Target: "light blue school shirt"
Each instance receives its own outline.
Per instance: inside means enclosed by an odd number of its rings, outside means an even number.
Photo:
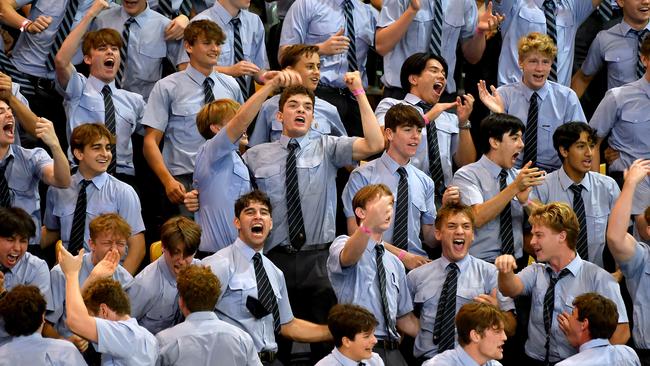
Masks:
[[[436,216],[436,210],[434,196],[435,191],[434,183],[430,177],[409,163],[403,166],[408,174],[409,207],[408,214],[408,251],[423,256],[427,256],[420,238],[421,225],[434,225]],[[401,166],[385,152],[380,157],[364,164],[353,171],[342,193],[342,202],[346,218],[355,217],[352,201],[357,192],[366,185],[383,183],[388,186],[396,200],[400,176],[397,171]],[[391,220],[390,227],[383,233],[383,240],[391,244],[394,228],[394,220]],[[397,201],[393,206],[393,211],[397,210]]]
[[[102,366],[149,366],[154,365],[158,357],[158,343],[154,335],[153,335],[143,327],[138,325],[137,321],[133,318],[121,321],[112,321],[96,317],[97,343],[92,343],[98,353],[101,353]]]
[[[542,88],[536,91],[531,89],[521,82],[501,86],[497,89],[504,103],[504,113],[518,117],[526,126],[531,97],[535,91],[538,95],[537,146],[537,157],[536,166],[548,170],[556,170],[561,166],[561,162],[553,145],[553,134],[557,128],[564,123],[576,121],[581,122],[587,122],[579,100],[574,91],[567,87],[551,81],[547,81]],[[517,159],[515,166],[520,168],[525,164],[522,152]]]
[[[274,321],[272,313],[260,319],[256,319],[246,307],[246,301],[248,296],[258,299],[257,281],[253,264],[253,257],[256,252],[246,244],[238,238],[233,244],[202,260],[202,264],[209,266],[221,282],[221,295],[215,310],[219,317],[225,321],[244,330],[252,337],[256,352],[269,351],[278,351],[274,333]],[[280,319],[280,324],[286,324],[294,319],[289,300],[284,275],[269,259],[262,254],[262,262],[277,301]]]
[[[609,135],[608,139],[609,145],[620,153],[620,157],[609,165],[610,171],[622,171],[629,167],[636,159],[650,159],[650,139],[646,138],[650,135],[650,114],[647,109],[650,104],[650,82],[645,77],[636,81],[608,90],[589,122],[591,126],[597,130],[597,136],[602,139]]]
[[[324,357],[324,358],[317,362],[315,366],[358,366],[360,362],[367,366],[384,366],[384,363],[380,356],[377,353],[373,352],[371,358],[367,359],[363,359],[359,361],[352,360],[341,353],[338,348],[334,348],[331,353]]]
[[[415,340],[413,353],[415,357],[431,358],[438,353],[438,346],[433,343],[433,336],[440,297],[447,274],[447,267],[451,262],[447,257],[443,256],[413,270],[407,275],[407,281],[414,303],[422,306],[420,317],[420,330]],[[492,264],[476,258],[471,255],[467,255],[456,263],[459,269],[457,288],[455,313],[457,313],[464,304],[474,302],[474,298],[482,294],[490,294],[493,289],[498,288],[496,267]],[[510,311],[515,309],[514,301],[497,291],[497,297],[499,308],[503,311]],[[455,343],[458,344],[457,333]]]
[[[638,79],[636,71],[637,61],[639,57],[638,50],[638,36],[630,32],[632,29],[629,24],[622,20],[621,22],[608,29],[600,31],[592,42],[587,55],[581,67],[582,72],[588,76],[592,76],[596,74],[605,63],[607,67],[607,89],[618,87]],[[645,29],[650,30],[650,23],[646,25]]]
[[[146,101],[155,83],[161,79],[163,59],[167,58],[174,65],[179,64],[178,55],[180,51],[184,49],[182,41],[166,40],[164,33],[171,20],[148,7],[143,12],[134,17],[134,22],[129,26],[128,57],[121,88],[141,95]],[[112,28],[122,34],[125,22],[131,17],[124,10],[122,6],[115,6],[103,11],[96,17],[91,26],[92,29]]]
[[[40,148],[28,149],[12,144],[4,158],[0,162],[0,166],[4,166],[8,156],[13,156],[6,169],[5,175],[11,196],[11,206],[20,208],[26,211],[31,217],[34,222],[37,229],[34,237],[29,238],[29,245],[40,245],[41,235],[41,219],[40,202],[39,183],[42,179],[44,169],[48,166],[53,165],[53,160],[44,149]]]
[[[73,72],[64,93],[64,106],[67,117],[67,136],[69,140],[73,130],[80,125],[88,123],[105,123],[105,106],[102,91],[106,85],[110,86],[115,114],[116,150],[116,172],[133,176],[135,172],[133,163],[134,157],[133,147],[131,141],[131,136],[140,126],[144,112],[145,104],[143,97],[139,94],[116,88],[114,80],[108,84],[91,75],[87,78],[80,73]],[[72,161],[73,155],[70,147],[68,153],[68,158]]]
[[[449,350],[437,355],[431,359],[424,362],[422,366],[501,366],[502,364],[495,360],[491,360],[484,364],[480,365],[472,358],[469,355],[461,346],[457,346],[453,349]]]
[[[336,137],[322,134],[319,138],[314,139],[304,136],[295,139],[300,147],[296,151],[296,167],[306,238],[305,246],[329,243],[334,240],[337,196],[335,180],[338,168],[353,164],[352,149],[356,137]],[[286,162],[290,138],[283,134],[278,141],[259,145],[249,149],[243,157],[253,173],[259,188],[269,196],[273,209],[272,217],[274,226],[265,243],[265,251],[267,252],[276,246],[289,244],[287,209],[285,190]]]
[[[199,148],[193,177],[194,181],[194,186],[199,192],[199,202],[200,208],[195,214],[195,219],[202,229],[199,250],[213,253],[231,244],[239,235],[233,224],[235,218],[234,205],[238,198],[252,189],[248,169],[238,154],[239,140],[232,144],[224,127],[216,135]]]
[[[277,113],[279,109],[280,94],[270,98],[264,102],[258,114],[255,124],[253,132],[250,136],[248,145],[252,147],[265,142],[273,142],[279,140],[282,133],[283,127],[282,122],[277,119]],[[311,138],[317,137],[321,135],[347,136],[347,133],[336,108],[327,101],[316,96],[313,111],[314,116],[309,134]]]
[[[200,311],[189,314],[184,322],[156,334],[160,349],[159,364],[163,366],[180,365],[231,365],[262,366],[251,338],[246,332],[235,326],[220,320],[213,311]]]
[[[459,187],[461,200],[463,204],[470,206],[484,203],[500,193],[499,175],[502,168],[492,161],[484,154],[480,160],[462,167],[455,173],[452,185]],[[501,255],[500,224],[500,217],[498,214],[494,219],[475,229],[475,238],[469,252],[472,256],[493,263],[497,256]],[[523,254],[523,226],[524,214],[523,207],[514,196],[511,202],[510,200],[515,257],[520,258]],[[512,184],[519,172],[516,168],[507,169],[506,185]]]
[[[66,281],[65,276],[58,263],[50,272],[51,287],[53,302],[52,306],[53,310],[47,312],[45,318],[48,322],[52,323],[59,334],[66,338],[74,334],[68,328],[66,322],[65,296],[66,286]],[[92,262],[92,252],[86,252],[83,257],[81,267],[78,278],[80,286],[83,286],[95,265]],[[133,276],[119,263],[111,279],[117,280],[123,287],[133,280]]]
[[[387,86],[401,88],[400,75],[402,65],[409,56],[419,52],[429,52],[434,21],[434,1],[423,1],[420,8],[415,17],[409,25],[405,34],[383,58],[384,66],[384,74],[381,81]],[[456,51],[459,42],[463,42],[473,37],[477,29],[478,11],[476,2],[469,0],[442,0],[442,16],[443,14],[441,45],[441,55],[448,64],[448,81],[446,90],[451,93],[456,91],[455,81],[453,77],[456,64]],[[410,0],[384,0],[377,24],[377,28],[385,28],[396,22],[410,6]]]
[[[0,365],[10,366],[11,365],[41,365],[64,366],[86,366],[87,364],[73,343],[65,340],[44,338],[40,333],[36,332],[30,335],[14,337],[11,341],[0,347]]]
[[[521,80],[521,70],[518,63],[518,49],[517,45],[520,38],[532,32],[546,33],[546,19],[543,6],[544,0],[502,0],[493,4],[494,11],[505,16],[504,20],[501,26],[503,41],[499,60],[498,77],[499,85],[511,83]],[[574,56],[574,41],[578,28],[588,17],[594,9],[593,5],[591,0],[557,0],[556,21],[558,53],[556,58],[558,83],[566,86],[570,85],[572,74],[572,68]]]
[[[374,335],[380,340],[400,340],[400,335],[393,330],[389,330],[385,320],[377,270],[376,245],[384,245],[370,238],[365,249],[357,262],[349,267],[342,267],[340,260],[341,253],[350,237],[346,235],[341,235],[330,245],[327,266],[328,276],[339,303],[350,303],[364,307],[374,314],[378,322]],[[413,310],[410,293],[406,281],[406,276],[404,266],[396,256],[384,249],[382,260],[384,266],[386,278],[386,296],[388,303],[390,317],[394,320],[407,314]]]
[[[450,185],[453,175],[453,157],[457,151],[460,131],[458,118],[455,114],[444,111],[435,119],[436,132],[439,148],[441,165],[444,177],[444,181],[446,186]],[[416,105],[421,99],[409,92],[403,100],[399,100],[391,98],[385,98],[379,103],[375,111],[375,114],[380,126],[385,126],[385,115],[390,108],[398,104],[409,105],[416,109],[419,113],[424,114],[422,108]],[[411,159],[411,164],[430,176],[429,163],[428,143],[427,136],[428,133],[426,125],[422,130],[420,143],[415,154]]]
[[[610,177],[594,172],[588,172],[580,183],[584,188],[581,195],[584,203],[589,255],[589,261],[603,268],[603,251],[605,247],[607,223],[611,210],[620,193],[617,183]],[[566,173],[563,166],[561,168],[547,175],[543,183],[539,186],[534,187],[530,194],[530,199],[538,200],[545,204],[558,201],[567,203],[571,207],[573,207],[574,194],[570,187],[574,182]]]
[[[641,366],[640,360],[633,349],[625,345],[611,345],[608,339],[593,339],[583,344],[579,348],[579,353],[560,362],[555,366],[580,366],[584,365],[595,366],[607,366],[611,365],[624,366]]]
[[[132,235],[145,231],[139,198],[131,186],[104,172],[93,178],[86,188],[86,197],[87,201],[86,212],[86,222],[84,232],[84,247],[87,251],[91,250],[88,244],[89,236],[88,225],[94,218],[104,213],[117,213],[129,223]],[[76,203],[80,187],[80,182],[84,179],[79,172],[72,175],[72,182],[69,188],[63,188],[49,187],[47,195],[47,201],[44,223],[46,229],[59,232],[64,247],[68,248]]]
[[[305,44],[314,45],[325,41],[342,29],[346,28],[346,20],[343,8],[344,0],[296,0],[289,9],[284,19],[279,46],[298,44]],[[358,0],[354,0],[353,18],[354,20],[356,55],[357,62],[364,86],[367,87],[366,61],[369,48],[374,46],[374,35],[376,22],[369,4],[365,4]],[[321,56],[321,86],[337,88],[346,88],[343,78],[348,69],[347,52],[339,54],[326,56]],[[350,37],[346,30],[343,35]]]
[[[634,343],[638,348],[645,349],[650,348],[650,314],[648,314],[647,308],[650,301],[650,249],[647,244],[641,242],[637,242],[634,255],[629,261],[618,263],[622,272],[625,276],[628,290],[633,301],[633,319],[634,325],[632,332]]]
[[[577,351],[569,342],[559,326],[557,317],[564,312],[571,314],[573,310],[573,302],[576,297],[587,292],[597,292],[613,301],[617,306],[619,316],[618,323],[628,323],[626,309],[620,291],[619,285],[609,273],[592,263],[583,260],[577,255],[566,267],[571,273],[558,281],[555,287],[551,330],[549,362],[557,362],[574,355]],[[517,274],[524,287],[521,294],[531,296],[531,304],[530,319],[528,325],[528,338],[525,345],[525,351],[528,356],[539,361],[543,361],[545,357],[546,334],[543,317],[544,299],[550,280],[547,270],[548,264],[533,263]]]

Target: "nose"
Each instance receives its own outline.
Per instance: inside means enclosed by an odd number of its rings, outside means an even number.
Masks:
[[[594,155],[593,154],[593,151],[595,147],[589,146],[587,146],[585,153],[585,155],[590,156]]]
[[[378,343],[376,336],[373,334],[371,337],[371,342],[373,345],[373,346]]]

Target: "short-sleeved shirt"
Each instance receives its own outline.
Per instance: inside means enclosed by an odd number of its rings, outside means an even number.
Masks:
[[[280,46],[299,44],[305,44],[314,45],[325,41],[343,28],[345,36],[350,36],[346,28],[346,21],[343,5],[345,0],[296,0],[288,11],[283,24],[280,41]],[[358,0],[352,0],[354,6],[353,13],[357,64],[365,87],[367,85],[366,64],[368,49],[374,45],[374,34],[376,21],[372,14],[371,6]],[[348,69],[347,52],[335,55],[321,56],[321,85],[342,89],[346,87],[343,78]]]
[[[59,334],[66,338],[70,337],[73,333],[68,328],[66,322],[67,314],[66,316],[65,301],[66,282],[65,275],[58,264],[50,270],[50,276],[52,296],[52,311],[48,311],[45,318],[48,322],[52,323]],[[82,264],[78,277],[80,286],[84,284],[94,267],[92,260],[92,251],[83,255]],[[116,280],[124,287],[133,280],[133,276],[119,264],[113,274],[112,279]]]
[[[592,76],[596,74],[605,63],[607,67],[607,89],[618,87],[638,79],[636,71],[639,57],[638,50],[638,36],[630,31],[633,29],[623,19],[620,23],[599,32],[591,44],[587,55],[581,67],[582,72],[587,76]],[[650,31],[650,22],[645,29]]]
[[[162,331],[156,335],[160,349],[159,364],[164,365],[204,365],[208,364],[254,366],[262,365],[258,356],[251,337],[246,332],[235,326],[220,320],[213,311],[202,311],[189,314],[184,322]]]
[[[165,39],[165,30],[172,21],[148,7],[132,19],[136,20],[129,26],[128,55],[126,62],[123,79],[121,85],[122,89],[137,93],[147,100],[154,85],[161,77],[163,61],[166,58],[176,65],[180,63],[177,59],[180,51],[183,47],[181,41]],[[130,17],[121,6],[115,6],[103,11],[97,16],[92,24],[92,29],[112,28],[122,34],[125,23]]]
[[[339,303],[350,303],[359,305],[367,309],[374,314],[378,322],[375,332],[377,338],[386,340],[391,339],[399,339],[399,335],[394,330],[389,331],[384,315],[377,270],[376,246],[384,244],[369,238],[367,245],[357,263],[348,267],[342,267],[340,260],[341,253],[349,239],[348,235],[341,235],[330,245],[327,269],[329,278]],[[406,281],[406,276],[404,266],[396,256],[384,249],[382,260],[386,276],[386,297],[388,301],[390,317],[394,320],[411,312],[413,308],[409,291]]]
[[[164,133],[163,159],[168,170],[173,176],[193,173],[196,155],[200,146],[206,142],[200,134],[196,125],[196,115],[204,105],[205,98],[203,84],[207,77],[189,65],[185,70],[172,74],[157,82],[151,92],[143,117],[143,125],[156,129]],[[243,99],[241,91],[235,79],[230,76],[213,71],[209,76],[214,82],[212,90],[215,99],[231,99],[243,104]]]
[[[625,345],[611,345],[608,339],[593,339],[581,345],[578,353],[558,363],[557,366],[580,366],[584,365],[595,366],[607,366],[611,365],[624,366],[641,366],[639,358],[633,349]]]
[[[650,302],[650,249],[647,244],[641,242],[637,242],[634,255],[631,259],[626,262],[619,262],[621,271],[625,275],[627,287],[633,302],[633,322],[634,326],[632,332],[634,343],[638,348],[645,349],[650,348],[650,315],[647,310],[647,307]]]
[[[452,185],[459,187],[462,204],[471,206],[484,203],[500,193],[499,175],[502,168],[483,154],[480,160],[462,167],[455,173]],[[501,255],[500,224],[500,218],[498,214],[494,219],[479,228],[475,228],[475,238],[469,252],[473,256],[493,263],[497,256]],[[523,208],[515,197],[510,201],[515,255],[519,259],[523,254],[523,225],[524,213]],[[512,168],[507,170],[506,184],[511,184],[519,173],[517,169]]]
[[[257,320],[245,305],[249,295],[257,300],[259,295],[253,262],[254,250],[238,238],[233,244],[202,260],[202,264],[209,266],[221,282],[221,295],[217,303],[215,311],[221,319],[246,331],[252,338],[257,352],[266,351],[277,351],[277,346],[274,333],[274,322],[273,315],[269,314]],[[280,324],[286,324],[294,319],[289,300],[284,276],[281,270],[262,254],[262,263],[277,301],[280,319]]]
[[[199,13],[207,9],[213,5],[217,1],[213,0],[191,0],[191,4],[196,13]],[[183,0],[171,0],[171,10],[176,14],[172,15],[175,17],[179,12]],[[159,0],[147,0],[149,7],[155,11],[160,11]]]
[[[414,269],[407,276],[407,281],[415,306],[421,306],[420,319],[420,330],[415,340],[414,349],[414,357],[420,357],[430,358],[438,353],[438,347],[433,342],[433,336],[435,328],[435,322],[441,293],[448,272],[447,267],[451,262],[443,256],[434,261]],[[492,290],[498,287],[496,267],[492,264],[476,258],[471,255],[467,255],[456,263],[459,269],[456,299],[456,314],[463,305],[473,302],[474,298],[482,294],[490,294]],[[497,297],[499,308],[503,311],[515,310],[514,301],[497,291]],[[458,344],[456,333],[456,343]]]
[[[632,215],[641,215],[645,213],[646,208],[650,206],[650,177],[646,177],[645,179],[638,184],[636,188],[632,205]]]
[[[295,139],[300,146],[296,151],[296,167],[306,238],[305,246],[332,242],[335,237],[336,204],[337,196],[335,179],[338,168],[353,164],[352,155],[352,146],[356,137],[338,137],[323,135],[315,139],[304,136]],[[265,244],[265,251],[269,251],[276,246],[289,244],[287,209],[285,190],[286,164],[288,153],[288,145],[291,139],[283,134],[278,141],[255,146],[247,151],[243,157],[253,173],[258,187],[269,196],[273,209],[272,217],[274,226]]]
[[[598,138],[604,138],[608,136],[609,145],[620,153],[620,157],[609,166],[610,171],[622,171],[627,168],[637,159],[650,159],[650,140],[646,138],[650,133],[650,113],[648,113],[648,105],[650,105],[650,82],[644,78],[641,79],[607,91],[589,122],[591,126],[596,129]]]
[[[84,247],[87,251],[91,250],[88,244],[89,236],[88,226],[91,220],[103,213],[117,213],[129,223],[132,236],[145,230],[141,212],[141,208],[139,198],[131,186],[104,172],[90,180],[93,182],[86,187],[86,222],[84,232]],[[72,182],[69,188],[62,188],[50,187],[47,194],[47,201],[44,224],[48,230],[59,232],[63,244],[67,249],[69,241],[77,199],[83,177],[78,171],[72,177]]]
[[[587,122],[579,100],[574,91],[567,87],[548,80],[541,89],[534,91],[521,82],[501,86],[497,89],[504,103],[504,112],[517,117],[527,126],[528,112],[532,95],[536,92],[538,96],[537,145],[537,157],[536,166],[548,170],[556,170],[561,166],[561,162],[553,145],[553,134],[557,128],[564,123],[576,121]],[[519,154],[515,166],[520,168],[524,165],[523,158],[524,154]]]
[[[401,88],[400,73],[402,65],[409,56],[419,52],[429,52],[434,23],[434,1],[423,1],[415,17],[409,25],[405,34],[384,57],[384,75],[382,79],[384,85]],[[477,26],[478,12],[476,2],[469,0],[442,0],[442,16],[441,55],[448,64],[448,76],[447,91],[452,93],[456,91],[456,85],[453,77],[456,63],[456,51],[458,43],[473,38]],[[384,0],[377,24],[377,28],[383,28],[395,23],[411,5],[409,0]]]
[[[277,119],[277,113],[279,109],[280,94],[270,98],[264,102],[259,112],[255,122],[254,130],[249,139],[248,145],[252,147],[259,144],[267,142],[273,142],[279,140],[282,133],[283,127],[282,122]],[[313,111],[314,116],[309,134],[310,137],[317,137],[321,135],[347,136],[347,133],[336,108],[327,101],[316,96]]]
[[[232,19],[239,19],[240,23],[239,30],[239,34],[242,46],[244,60],[253,63],[261,69],[269,69],[269,65],[265,43],[265,31],[263,23],[258,15],[245,9],[240,10],[238,14],[233,18],[220,2],[215,1],[214,5],[208,9],[195,16],[191,21],[204,20],[206,19],[214,22],[222,29],[225,34],[226,38],[225,42],[220,46],[220,55],[217,63],[221,66],[227,66],[236,64],[235,58],[234,39],[234,26],[231,22]],[[189,58],[186,52],[183,49],[179,62],[188,62]],[[249,88],[253,79],[250,75],[244,77]]]
[[[99,318],[95,318],[97,334],[97,344],[93,343],[97,351],[102,354],[102,365],[105,366],[113,365],[118,366],[147,366],[154,365],[158,357],[158,343],[154,335],[153,335],[143,327],[139,326],[137,322],[133,317],[122,321],[115,321]]]
[[[17,207],[26,211],[32,218],[37,229],[34,237],[29,238],[29,245],[40,245],[41,234],[40,230],[41,224],[41,220],[39,184],[43,177],[43,172],[46,167],[53,164],[53,160],[43,148],[26,149],[13,144],[9,146],[7,154],[0,162],[0,166],[8,165],[5,171],[5,175],[12,199],[12,207]],[[7,156],[13,156],[10,162],[7,162]]]
[[[592,263],[583,260],[577,255],[565,268],[571,272],[558,281],[555,287],[551,330],[549,358],[551,362],[557,362],[575,354],[576,350],[569,342],[559,326],[557,317],[564,312],[571,314],[573,310],[573,300],[578,296],[587,292],[597,292],[613,301],[617,306],[619,316],[618,323],[628,323],[626,309],[620,291],[619,285],[609,273]],[[532,296],[530,318],[528,325],[528,338],[525,345],[525,351],[528,356],[537,360],[543,361],[545,357],[546,334],[543,316],[544,298],[550,282],[547,264],[535,263],[528,266],[517,274],[523,285],[522,295]]]
[[[421,366],[451,366],[449,365],[460,366],[501,366],[501,363],[495,360],[490,360],[484,364],[480,365],[460,346],[457,346],[453,349],[449,350],[437,355],[431,359],[424,362]]]
[[[238,153],[239,142],[232,143],[229,139],[226,128],[222,128],[216,135],[199,148],[196,159],[193,178],[195,187],[200,192],[199,197],[200,208],[195,214],[195,219],[202,229],[199,250],[213,253],[231,244],[239,235],[233,225],[235,217],[233,206],[238,198],[251,190],[251,183],[248,169]]]
[[[342,354],[338,349],[339,348],[334,348],[331,353],[326,356],[318,362],[315,366],[357,366],[360,364],[367,366],[384,366],[384,362],[378,354],[373,352],[371,358],[367,359],[363,359],[359,361],[354,361]]]
[[[110,86],[115,113],[116,151],[116,172],[131,175],[135,174],[133,159],[133,147],[131,141],[131,136],[140,125],[144,111],[145,103],[143,97],[139,94],[116,88],[114,81],[107,84],[91,75],[87,78],[80,73],[73,72],[64,94],[64,106],[68,120],[67,127],[67,135],[69,140],[73,130],[80,125],[92,122],[105,123],[105,105],[102,90],[106,85]],[[68,157],[72,161],[72,152],[69,148]]]
[[[177,283],[163,256],[161,256],[154,262],[145,267],[124,289],[130,299],[131,309],[131,316],[136,319],[140,325],[154,334],[171,327],[182,321],[182,315],[178,303],[178,296]],[[194,260],[195,264],[200,261]]]
[[[594,172],[588,172],[580,183],[583,187],[582,198],[584,203],[589,255],[589,261],[603,267],[603,252],[606,242],[606,236],[607,222],[612,208],[620,193],[617,183],[610,177]],[[570,187],[574,182],[566,173],[563,166],[561,168],[547,175],[543,183],[539,186],[533,187],[530,198],[538,200],[545,204],[558,201],[567,203],[571,207],[573,207],[574,194]]]
[[[436,217],[434,194],[435,190],[434,183],[431,178],[411,164],[401,166],[385,152],[380,157],[357,168],[350,175],[349,180],[342,193],[342,201],[346,218],[355,217],[352,202],[355,195],[360,189],[370,184],[384,184],[388,186],[396,199],[400,177],[397,170],[402,166],[408,174],[409,207],[408,214],[408,251],[420,255],[426,256],[426,252],[422,248],[422,243],[420,239],[421,225],[433,225]],[[394,219],[390,226],[383,234],[383,240],[391,244],[394,227]],[[397,208],[397,200],[394,205],[394,213]]]
[[[449,186],[453,176],[453,164],[452,159],[458,148],[459,135],[460,131],[458,127],[459,123],[457,115],[443,111],[435,120],[436,129],[442,170],[444,175],[445,186]],[[385,115],[390,108],[397,104],[410,105],[424,115],[422,108],[416,105],[421,99],[409,92],[403,100],[388,98],[383,99],[376,108],[375,113],[380,126],[384,126],[384,121]],[[429,158],[427,134],[429,134],[426,127],[422,129],[421,140],[415,155],[411,159],[411,164],[429,175]]]
[[[30,285],[38,287],[40,291],[47,303],[46,310],[50,312],[53,308],[53,303],[47,263],[43,260],[27,252],[18,260],[15,266],[4,273],[4,289],[8,291],[19,285]],[[10,336],[5,330],[3,317],[0,317],[0,346],[10,340]]]
[[[40,333],[36,332],[30,335],[14,337],[11,341],[0,347],[0,364],[5,365],[33,365],[72,366],[87,366],[86,362],[73,343],[65,340],[44,338]]]
[[[520,38],[532,32],[547,33],[546,20],[543,6],[544,0],[504,0],[494,3],[494,11],[505,16],[501,28],[503,43],[499,60],[498,79],[499,85],[516,82],[521,79],[521,70],[518,63],[518,42]],[[570,85],[574,55],[574,41],[578,28],[592,12],[594,8],[591,0],[565,0],[556,2],[556,29],[558,50],[556,58],[558,83],[566,86]]]

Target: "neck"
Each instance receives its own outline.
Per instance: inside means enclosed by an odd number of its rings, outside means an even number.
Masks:
[[[219,0],[219,4],[223,6],[229,14],[231,17],[235,17],[240,11],[240,9],[235,7],[231,4],[229,0]]]
[[[8,145],[0,145],[0,158],[4,158],[7,156],[10,145],[11,144],[6,144]]]
[[[90,180],[104,173],[105,172],[100,172],[98,173],[89,171],[86,166],[80,164],[78,170],[81,176],[86,180]]]
[[[190,58],[189,62],[191,66],[202,74],[206,77],[207,77],[213,72],[215,64],[213,67],[212,65],[208,66],[204,66],[198,65],[197,61]]]
[[[530,85],[524,80],[522,80],[523,84],[531,90],[535,92],[539,91],[545,84],[546,84],[547,80],[545,80],[544,85],[543,83],[542,87],[539,87],[536,88]],[[521,78],[523,79],[523,77]]]
[[[644,76],[644,78],[646,81],[646,82],[650,83],[650,67],[647,67],[646,72]]]
[[[583,180],[587,173],[574,170],[569,167],[565,159],[565,165],[564,163],[563,168],[568,177],[575,183],[578,184]]]
[[[576,253],[567,247],[565,252],[564,252],[559,256],[550,259],[548,263],[550,265],[554,272],[558,273],[568,265],[572,260],[576,258]]]
[[[350,352],[343,347],[339,347],[338,350],[340,353],[349,359],[355,362],[360,362],[363,360],[350,354]]]
[[[490,359],[488,358],[480,352],[478,348],[478,344],[477,344],[472,343],[465,346],[463,346],[464,351],[479,365],[483,365],[489,361]]]
[[[628,24],[631,28],[638,31],[643,29],[647,26],[649,21],[647,20],[635,20],[625,14],[624,13],[623,21]]]
[[[499,154],[496,150],[491,150],[484,155],[491,161],[503,169],[510,169],[505,167]]]
[[[410,161],[410,157],[402,155],[390,147],[387,151],[388,156],[390,157],[401,166],[407,165]]]

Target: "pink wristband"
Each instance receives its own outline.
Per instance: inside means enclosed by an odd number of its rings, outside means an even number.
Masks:
[[[368,235],[372,234],[371,233],[371,230],[368,228],[362,225],[360,227],[359,225],[359,230],[364,233]]]
[[[404,250],[400,250],[400,251],[398,255],[398,259],[401,260],[405,257],[407,252]]]
[[[362,95],[360,94],[365,94],[365,90],[362,88],[358,89],[356,89],[352,91],[352,94],[355,96]]]
[[[20,28],[19,28],[21,32],[25,32],[26,31],[28,26],[32,23],[32,21],[26,18],[21,24]]]
[[[427,116],[423,114],[422,116],[425,123],[425,125],[429,125],[430,123],[430,122]]]

